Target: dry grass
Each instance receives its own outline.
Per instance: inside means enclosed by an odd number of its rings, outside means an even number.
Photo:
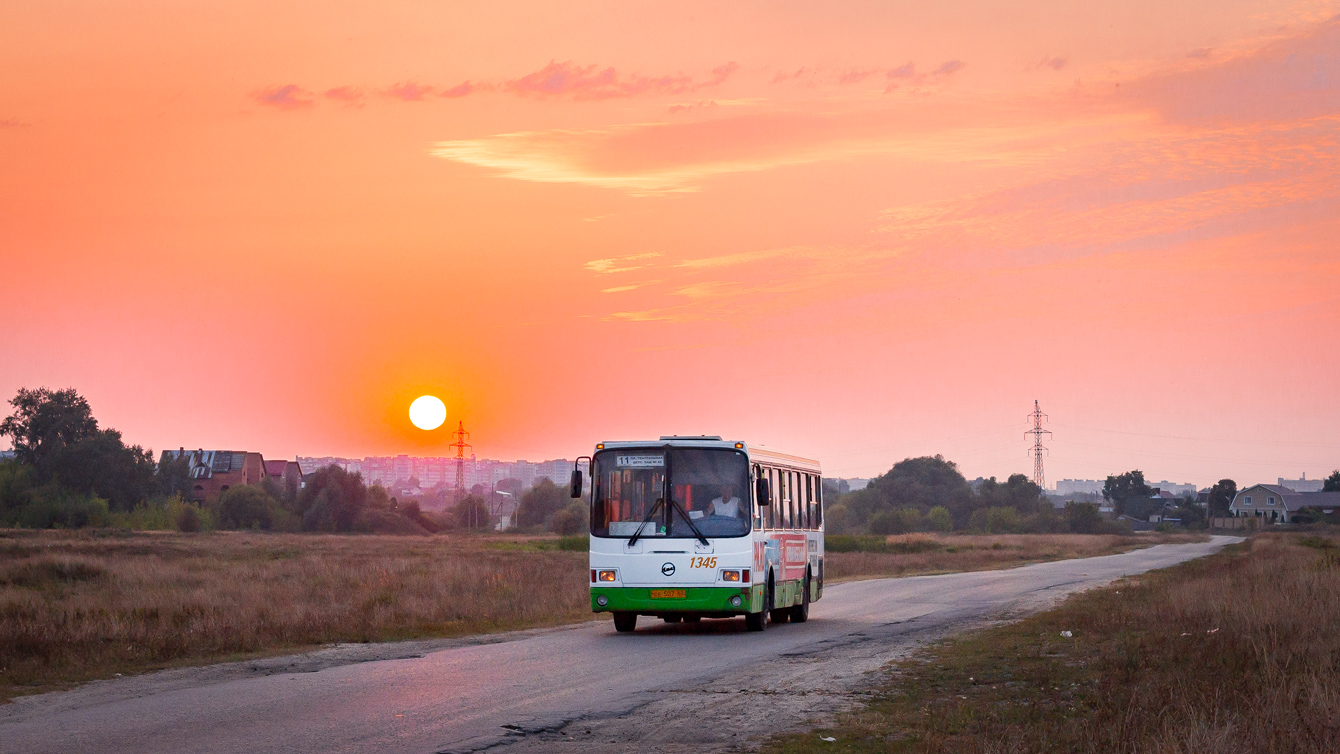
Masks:
[[[768,752],[1145,752],[1173,754],[1320,753],[1340,751],[1340,560],[1340,538],[1266,533],[1224,553],[1073,598],[1055,610],[941,645],[900,666],[872,702],[839,720],[830,732],[837,742],[822,742],[815,733],[777,738],[764,749]]]
[[[556,551],[553,538],[475,536],[421,537],[222,533],[209,534],[0,531],[0,700],[121,673],[295,650],[332,642],[366,642],[461,635],[591,620],[584,551]],[[1005,567],[1033,561],[1109,553],[1153,542],[1149,537],[1116,538],[1078,535],[904,536],[886,540],[898,553],[829,553],[828,578],[863,578]]]
[[[384,641],[412,637],[439,637],[571,622],[590,618],[585,552],[541,550],[523,538],[340,536],[224,533],[209,535],[143,534],[112,536],[51,532],[0,532],[0,699],[124,672],[338,642]]]
[[[983,535],[910,534],[885,537],[881,546],[886,552],[826,552],[825,578],[829,581],[1008,568],[1028,563],[1114,554],[1160,543],[1202,541],[1206,536],[1194,534],[1100,535],[1058,534]]]

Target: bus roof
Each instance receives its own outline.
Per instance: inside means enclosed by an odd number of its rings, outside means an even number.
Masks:
[[[820,465],[818,461],[777,451],[759,446],[750,446],[743,441],[731,440],[724,440],[717,436],[664,436],[657,440],[627,441],[607,441],[599,444],[596,450],[666,447],[664,446],[680,447],[734,449],[744,450],[752,461],[794,468],[820,474]]]

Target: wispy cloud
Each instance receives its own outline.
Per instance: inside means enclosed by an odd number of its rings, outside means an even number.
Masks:
[[[268,88],[255,93],[254,98],[260,104],[283,110],[289,110],[310,107],[314,101],[310,93],[296,84],[288,84],[280,86]]]
[[[654,259],[663,256],[658,252],[650,252],[634,255],[594,260],[585,263],[584,267],[590,271],[603,274],[633,271],[647,266],[644,260]],[[629,264],[634,262],[644,262],[640,264]]]

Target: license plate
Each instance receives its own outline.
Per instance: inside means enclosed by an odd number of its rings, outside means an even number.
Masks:
[[[650,591],[650,598],[655,599],[686,598],[686,590],[682,589],[654,589]]]

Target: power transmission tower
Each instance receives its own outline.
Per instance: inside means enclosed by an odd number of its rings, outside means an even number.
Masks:
[[[456,449],[456,500],[458,504],[464,497],[463,493],[465,450],[473,447],[465,442],[471,435],[463,429],[463,422],[458,421],[458,429],[452,434],[456,441],[447,447]]]
[[[1033,435],[1034,443],[1031,451],[1034,457],[1034,465],[1033,482],[1041,489],[1045,490],[1045,478],[1043,462],[1043,454],[1046,449],[1042,444],[1042,436],[1052,434],[1049,430],[1042,429],[1042,422],[1048,418],[1046,414],[1040,411],[1039,403],[1035,399],[1035,409],[1029,416],[1033,421],[1033,429],[1026,431],[1025,435]]]

